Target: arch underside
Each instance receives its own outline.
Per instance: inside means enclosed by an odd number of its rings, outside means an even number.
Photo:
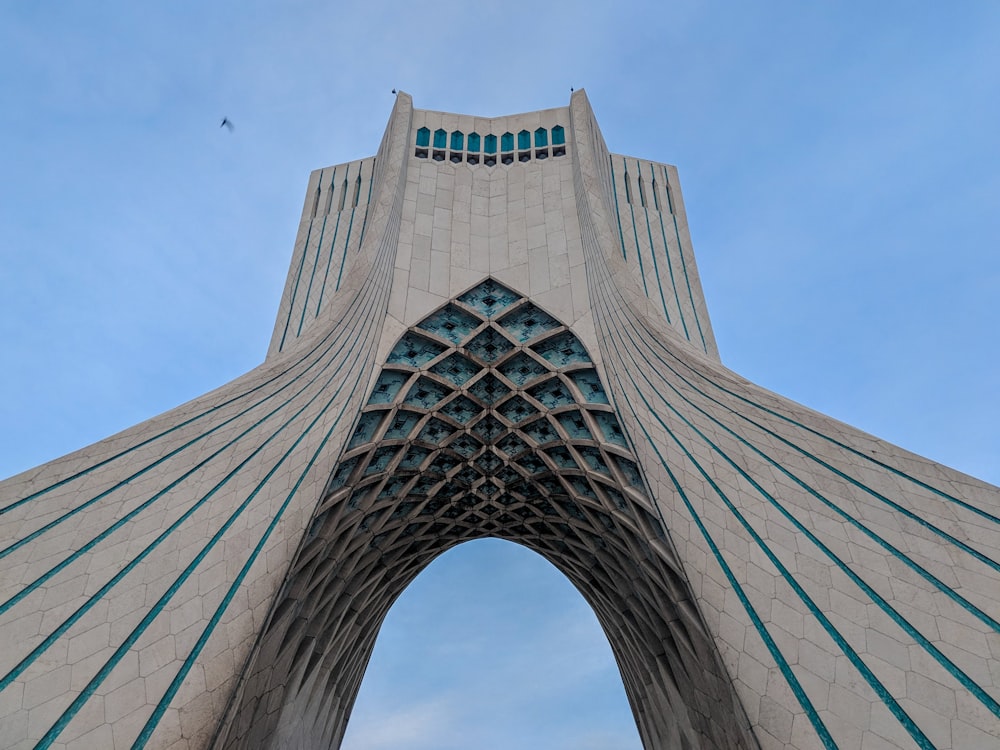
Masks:
[[[399,593],[437,556],[463,542],[490,536],[519,543],[542,555],[566,575],[593,608],[610,641],[645,748],[748,748],[757,746],[717,650],[704,625],[679,562],[591,358],[570,330],[515,292],[489,278],[409,329],[390,353],[296,555],[268,625],[259,640],[217,738],[216,747],[338,747],[382,622]]]

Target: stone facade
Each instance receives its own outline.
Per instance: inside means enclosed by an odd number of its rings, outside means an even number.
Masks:
[[[464,541],[489,536],[517,541],[545,556],[582,591],[608,635],[646,748],[1000,748],[1000,490],[891,445],[755,386],[721,364],[702,295],[675,168],[608,152],[584,92],[575,92],[568,107],[493,119],[417,110],[400,94],[376,156],[313,172],[267,359],[243,377],[163,415],[0,484],[0,744],[6,747],[304,748],[338,746],[382,620],[398,594],[435,556]]]

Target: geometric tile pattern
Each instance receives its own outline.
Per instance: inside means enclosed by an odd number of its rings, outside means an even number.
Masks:
[[[522,543],[549,559],[587,594],[605,628],[620,635],[613,643],[633,706],[652,701],[671,709],[640,716],[641,732],[650,747],[694,747],[708,739],[716,747],[753,747],[755,743],[710,638],[692,605],[692,596],[590,356],[578,339],[553,317],[493,279],[485,280],[415,325],[392,349],[310,525],[306,542],[294,560],[286,591],[251,663],[241,701],[221,747],[256,748],[274,742],[291,711],[303,714],[310,742],[323,747],[338,745],[378,627],[389,606],[414,576],[439,554],[464,541],[493,536]]]

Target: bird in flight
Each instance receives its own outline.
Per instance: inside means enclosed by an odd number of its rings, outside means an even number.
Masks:
[[[220,123],[220,128],[223,127],[227,128],[231,133],[234,129],[234,124],[225,116]]]

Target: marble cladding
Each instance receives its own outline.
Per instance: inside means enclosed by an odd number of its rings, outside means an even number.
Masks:
[[[674,607],[705,639],[611,638],[646,747],[724,746],[707,734],[695,739],[686,718],[672,729],[654,719],[666,709],[667,673],[685,669],[691,654],[722,665],[699,694],[735,695],[732,713],[762,748],[930,748],[978,750],[1000,746],[1000,490],[770,393],[725,368],[718,358],[691,248],[675,169],[608,151],[584,92],[575,92],[568,107],[490,120],[414,109],[407,95],[399,95],[377,155],[313,173],[268,357],[261,366],[221,388],[101,442],[0,483],[0,744],[4,747],[140,747],[200,749],[220,745],[229,731],[252,732],[250,665],[273,647],[264,634],[285,622],[300,585],[334,586],[339,571],[371,564],[374,578],[352,577],[352,586],[400,587],[412,572],[393,574],[391,539],[346,532],[336,519],[350,507],[331,487],[393,472],[394,460],[352,441],[382,392],[401,422],[377,422],[372,435],[426,444],[405,413],[418,413],[427,435],[468,428],[470,441],[505,430],[531,448],[514,461],[551,497],[576,503],[552,508],[570,530],[550,538],[549,560],[569,566],[618,537],[596,533],[576,515],[593,490],[612,507],[632,499],[635,547],[600,557],[613,576],[581,581],[595,601],[606,601],[614,580],[647,593],[629,602],[647,623]],[[416,129],[423,126],[483,133],[566,127],[566,155],[491,166],[420,158],[414,151]],[[329,725],[349,714],[352,694],[319,691],[320,703],[286,694],[284,682],[267,693],[259,715],[284,715],[274,747],[337,734]],[[389,370],[461,391],[438,409],[423,395],[404,407],[381,378],[398,342],[413,334],[437,341],[430,360],[394,363]],[[539,310],[552,347],[536,343],[526,319],[496,328],[462,297],[490,279]],[[289,686],[303,674],[355,689],[361,678],[319,658],[355,631],[329,628],[322,643],[302,637],[287,655]],[[480,498],[503,486],[515,457],[501,449],[496,460],[472,452]],[[556,392],[528,391],[534,367],[577,397],[604,395],[575,420]],[[353,623],[339,593],[329,598],[328,622]],[[455,442],[455,461],[440,476],[461,483],[463,443]],[[643,544],[676,561],[677,579],[646,553]],[[496,397],[495,424],[472,415],[476,406]],[[457,355],[496,372],[463,376]],[[318,541],[334,545],[338,555],[313,560]],[[296,579],[296,560],[308,561],[317,576]],[[497,397],[503,380],[519,394]],[[404,467],[424,467],[418,450]]]

